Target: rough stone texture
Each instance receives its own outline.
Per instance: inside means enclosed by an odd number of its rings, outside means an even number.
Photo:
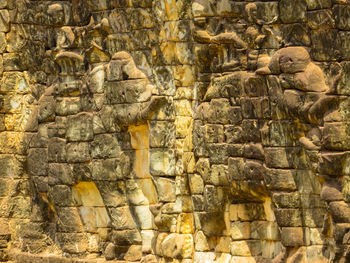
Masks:
[[[76,0],[68,1],[0,0],[0,262],[136,262],[229,263],[272,262],[349,262],[350,198],[350,123],[349,99],[350,3],[345,0],[275,0],[269,1],[235,0]]]

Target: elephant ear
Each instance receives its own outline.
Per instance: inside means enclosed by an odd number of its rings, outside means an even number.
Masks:
[[[204,101],[209,101],[212,99],[219,98],[228,97],[228,93],[226,89],[225,90],[227,79],[226,75],[222,77],[220,77],[213,79],[212,80],[206,93],[204,97]]]
[[[288,73],[295,73],[304,71],[311,61],[311,59],[308,52],[305,48],[301,47],[286,47],[288,48],[283,48],[277,51],[272,57],[268,67],[272,74],[280,74],[281,72]]]
[[[280,74],[281,72],[280,66],[279,63],[280,55],[281,51],[279,49],[272,57],[269,63],[268,68],[271,74]]]
[[[222,97],[220,95],[221,91],[220,93],[220,88],[218,86],[214,85],[210,85],[210,86],[207,91],[204,97],[204,101],[210,101],[212,99],[218,98]]]
[[[212,80],[206,93],[204,97],[204,101],[209,101],[212,99],[219,98],[223,98],[238,97],[242,95],[243,85],[244,82],[248,75],[247,72],[243,71],[237,71],[223,76],[212,79]]]
[[[301,47],[288,47],[280,50],[279,57],[279,64],[281,71],[285,73],[289,73],[293,74],[299,72],[303,72],[311,62],[311,60],[310,56],[308,52],[305,48]]]
[[[299,72],[295,74],[295,88],[299,89],[300,90],[314,92],[324,92],[328,90],[328,86],[326,84],[323,72],[318,66],[313,63],[310,63],[306,68],[304,72]]]

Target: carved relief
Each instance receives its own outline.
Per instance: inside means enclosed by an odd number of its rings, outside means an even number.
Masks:
[[[349,140],[349,103],[348,22],[349,4],[344,1],[235,1],[231,0],[125,1],[106,0],[40,1],[28,0],[0,1],[0,211],[0,261],[25,262],[47,261],[92,262],[108,261],[205,263],[210,262],[347,262],[350,212],[348,204],[350,199],[348,162]]]

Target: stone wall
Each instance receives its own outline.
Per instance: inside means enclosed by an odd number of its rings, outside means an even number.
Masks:
[[[0,262],[180,262],[184,263],[317,262],[349,262],[350,198],[349,166],[350,138],[349,88],[350,4],[347,0],[281,0],[277,1],[189,0],[74,0],[68,1],[0,0]]]

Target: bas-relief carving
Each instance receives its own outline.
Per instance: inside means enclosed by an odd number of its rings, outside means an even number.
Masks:
[[[60,70],[58,79],[52,86],[48,87],[38,103],[37,117],[32,118],[31,122],[39,122],[39,132],[30,144],[28,162],[33,182],[43,204],[41,214],[49,212],[51,218],[46,218],[50,223],[57,224],[57,228],[49,229],[52,240],[58,240],[57,244],[64,253],[82,254],[87,253],[103,253],[108,261],[117,258],[133,261],[140,260],[143,252],[150,252],[146,245],[140,246],[145,238],[153,240],[155,225],[163,220],[155,220],[149,206],[158,203],[156,184],[149,171],[149,122],[160,108],[167,103],[166,97],[158,96],[157,89],[152,85],[145,74],[137,68],[131,55],[126,52],[118,52],[109,57],[97,43],[93,42],[93,47],[78,52],[68,50],[74,46],[76,39],[84,40],[84,35],[97,34],[108,27],[107,21],[102,20],[101,24],[94,25],[92,20],[87,27],[72,30],[69,26],[58,30],[57,47],[52,55]],[[89,70],[85,69],[84,54],[95,63]],[[48,151],[47,159],[39,160]]]
[[[82,12],[90,2],[73,1],[71,11],[69,3],[40,3],[15,17],[17,23],[28,22],[64,26],[56,29],[57,35],[49,39],[56,43],[46,52],[44,60],[58,76],[51,86],[37,91],[36,97],[40,98],[29,119],[25,114],[26,131],[33,136],[29,144],[27,167],[32,185],[35,216],[27,222],[36,227],[44,222],[42,245],[36,246],[36,238],[15,233],[12,244],[32,253],[40,252],[36,247],[46,248],[45,242],[54,250],[67,256],[103,256],[107,259],[123,259],[128,261],[163,262],[169,259],[199,262],[324,262],[345,259],[349,216],[348,199],[349,194],[346,113],[346,98],[341,96],[344,82],[341,63],[334,63],[325,71],[325,66],[312,60],[307,49],[293,45],[310,45],[310,38],[305,36],[305,27],[297,22],[305,21],[306,5],[297,0],[298,14],[287,12],[289,2],[242,2],[193,0],[195,51],[208,52],[206,63],[196,62],[200,73],[197,77],[207,80],[205,74],[210,74],[211,82],[193,116],[193,146],[188,144],[187,156],[195,155],[186,168],[190,172],[177,181],[166,178],[183,170],[180,150],[172,153],[150,149],[155,140],[150,131],[152,124],[167,113],[168,99],[159,95],[157,90],[130,54],[134,53],[119,50],[135,48],[125,38],[131,30],[125,18],[112,19],[118,12],[113,12],[105,18],[90,19],[89,12]],[[117,8],[134,5],[150,8],[149,0],[139,4],[135,1],[114,1],[112,5]],[[309,8],[329,7],[326,0],[308,3]],[[107,2],[102,1],[95,7],[98,12],[107,8]],[[168,0],[165,5],[168,13],[172,10]],[[289,27],[293,29],[286,35],[284,31]],[[312,28],[317,30],[317,23],[311,23]],[[152,27],[145,19],[145,28]],[[287,24],[280,27],[280,19]],[[165,167],[176,162],[176,167]],[[164,129],[175,129],[170,125]]]
[[[212,79],[207,91],[195,115],[195,149],[199,167],[203,167],[203,157],[209,157],[210,162],[217,162],[212,155],[210,143],[224,142],[211,139],[209,131],[219,132],[220,125],[235,125],[236,132],[230,143],[234,143],[228,150],[232,157],[228,161],[228,170],[234,169],[236,174],[241,174],[241,178],[233,177],[226,171],[227,178],[223,177],[230,189],[225,192],[226,198],[215,198],[215,209],[223,212],[224,203],[233,203],[231,209],[248,202],[252,210],[258,210],[259,203],[264,207],[266,218],[255,219],[276,222],[281,230],[281,236],[277,235],[279,248],[274,248],[273,262],[285,262],[285,260],[306,260],[303,247],[297,248],[308,244],[293,237],[293,231],[301,231],[300,238],[310,238],[300,227],[318,227],[318,234],[323,236],[325,241],[323,253],[318,260],[335,260],[336,246],[341,246],[341,241],[335,243],[333,233],[335,225],[347,219],[339,214],[346,213],[348,205],[344,202],[334,203],[329,202],[346,199],[347,189],[347,179],[341,169],[329,177],[327,167],[336,160],[335,156],[343,158],[344,153],[329,152],[330,148],[323,143],[328,135],[324,133],[326,123],[341,120],[339,112],[339,97],[334,94],[340,78],[339,68],[335,69],[334,76],[330,86],[326,85],[324,74],[320,67],[311,61],[308,51],[302,47],[289,47],[280,49],[271,57],[266,56],[258,60],[256,73],[238,71]],[[317,208],[321,214],[315,216],[303,214],[297,216],[290,214],[284,215],[281,207],[293,207],[290,197],[285,191],[295,194],[298,199],[312,196],[316,196],[327,203],[327,207],[343,207],[338,210],[334,208],[328,209],[322,204]],[[250,119],[256,119],[252,127],[257,138],[237,134],[247,132],[238,128]],[[221,235],[225,227],[210,233],[202,230],[207,237]],[[208,163],[206,167],[213,176],[219,166]],[[300,209],[312,208],[312,204],[301,201]],[[288,170],[279,170],[274,168],[291,169],[295,177],[284,175]],[[235,213],[231,220],[245,220]],[[252,254],[254,249],[248,240],[248,246]],[[307,176],[298,176],[298,169],[301,173],[306,172]],[[244,168],[255,172],[253,174],[247,173]],[[266,204],[271,196],[274,202]],[[338,259],[344,253],[338,251]],[[283,194],[287,199],[281,202]],[[248,235],[241,239],[250,239]],[[340,192],[343,187],[344,196]],[[300,224],[293,222],[300,220]],[[283,125],[290,126],[284,129]],[[234,162],[234,167],[229,165]],[[216,180],[212,175],[211,180]]]

